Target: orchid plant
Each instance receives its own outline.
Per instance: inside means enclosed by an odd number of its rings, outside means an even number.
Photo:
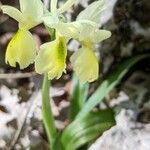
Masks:
[[[105,8],[104,1],[100,0],[96,1],[91,4],[77,16],[76,20],[72,22],[68,21],[64,14],[70,7],[74,5],[75,0],[69,0],[64,3],[60,8],[57,8],[58,4],[58,0],[50,0],[50,10],[46,9],[41,1],[42,0],[19,0],[20,4],[20,10],[10,6],[6,5],[2,5],[1,8],[2,11],[17,21],[19,29],[7,46],[6,55],[5,61],[12,67],[16,67],[17,62],[22,70],[30,65],[30,64],[35,63],[35,71],[40,74],[44,74],[45,76],[43,84],[43,119],[44,123],[48,136],[51,145],[53,145],[54,141],[56,138],[56,130],[53,116],[51,111],[51,107],[47,107],[48,103],[48,79],[51,80],[55,78],[58,79],[62,76],[63,72],[66,73],[67,44],[69,40],[73,39],[79,42],[82,47],[74,52],[70,59],[74,70],[81,83],[92,82],[98,79],[99,71],[99,66],[98,59],[94,51],[94,45],[110,37],[112,32],[105,30],[99,29],[101,26],[99,20],[101,13]],[[29,30],[34,27],[42,23],[43,23],[48,30],[54,30],[56,35],[52,35],[54,40],[46,43],[40,46],[40,51],[37,47],[33,37]]]

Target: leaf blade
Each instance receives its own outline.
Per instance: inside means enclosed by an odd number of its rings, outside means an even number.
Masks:
[[[74,73],[72,80],[72,89],[70,99],[70,105],[69,116],[71,121],[74,120],[75,116],[76,116],[83,106],[85,102],[85,101],[87,98],[89,86],[89,84],[80,84],[80,83],[78,79]]]
[[[78,148],[88,142],[96,138],[100,135],[106,130],[108,129],[115,124],[114,115],[113,111],[110,109],[106,109],[108,110],[102,110],[98,112],[90,113],[85,117],[74,121],[65,129],[62,135],[61,142],[62,140],[62,144],[65,150],[74,150]]]

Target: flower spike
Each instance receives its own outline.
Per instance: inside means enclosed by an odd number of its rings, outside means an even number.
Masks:
[[[14,19],[19,22],[21,23],[19,24],[23,24],[25,21],[25,19],[22,13],[17,9],[11,6],[6,5],[2,5],[1,8],[4,14],[7,14]]]
[[[78,15],[76,21],[71,22],[67,22],[66,18],[62,14],[70,8],[75,2],[75,0],[66,0],[65,4],[61,7],[57,9],[57,4],[58,0],[51,0],[51,12],[44,8],[43,3],[39,0],[19,0],[20,4],[20,11],[13,7],[4,5],[1,7],[4,13],[15,19],[19,22],[19,31],[10,42],[7,48],[6,55],[6,60],[10,65],[15,67],[17,62],[22,70],[35,60],[35,68],[36,72],[40,74],[47,73],[49,79],[60,78],[63,72],[65,72],[66,65],[67,47],[67,43],[70,39],[74,39],[78,41],[82,46],[82,47],[73,54],[70,59],[73,65],[75,71],[81,82],[90,82],[95,81],[98,77],[99,68],[98,61],[96,57],[93,49],[94,45],[110,37],[112,32],[102,29],[104,30],[99,29],[100,26],[99,21],[99,17],[102,11],[105,9],[104,4],[104,0],[98,0],[89,5],[89,6]],[[36,56],[36,50],[34,42],[30,32],[28,30],[37,25],[41,23],[42,21],[48,30],[55,30],[57,34],[56,38],[54,41],[43,44],[40,48],[38,55]],[[91,68],[88,66],[92,66]],[[35,57],[37,58],[34,60]]]

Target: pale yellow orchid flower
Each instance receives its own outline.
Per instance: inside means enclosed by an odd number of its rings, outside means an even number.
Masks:
[[[38,55],[35,60],[35,68],[36,72],[40,74],[47,73],[48,73],[48,78],[52,80],[52,79],[56,78],[57,79],[61,77],[63,72],[65,72],[66,64],[67,49],[66,45],[66,41],[64,37],[57,36],[57,37],[54,41],[43,44],[40,48]]]
[[[32,63],[33,63],[36,56],[36,47],[35,42],[33,38],[31,33],[28,30],[33,27],[41,23],[42,22],[43,10],[43,5],[41,1],[39,0],[20,0],[20,11],[17,9],[11,6],[6,5],[2,5],[1,8],[3,12],[4,13],[8,15],[17,21],[18,21],[19,25],[19,29],[18,31],[9,43],[6,51],[6,55],[5,60],[6,58],[6,63],[9,63],[11,66],[16,67],[16,63],[18,63],[20,67],[20,69],[23,69],[30,65]]]
[[[28,30],[24,29],[19,29],[18,32],[17,32],[9,43],[7,47],[5,60],[7,64],[8,62],[10,66],[16,67],[16,63],[18,63],[21,69],[22,69],[26,68],[29,64],[33,63],[36,55],[36,45],[31,33]]]
[[[98,79],[99,73],[99,64],[93,49],[94,45],[110,37],[111,36],[111,32],[106,30],[99,29],[99,21],[101,12],[105,9],[103,0],[99,0],[94,2],[90,5],[83,11],[79,14],[75,22],[72,23],[74,28],[77,31],[76,34],[72,34],[77,36],[77,40],[82,44],[82,48],[78,50],[71,56],[70,60],[73,65],[73,68],[78,77],[80,81],[84,83],[87,82],[92,82]]]
[[[70,59],[72,64],[73,64],[73,66],[74,70],[80,81],[80,82],[84,83],[87,82],[91,82],[95,81],[98,77],[99,73],[99,66],[98,61],[92,47],[88,46],[89,47],[85,46],[84,46],[78,50],[72,55]]]

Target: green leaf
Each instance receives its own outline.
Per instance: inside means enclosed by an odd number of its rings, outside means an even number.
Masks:
[[[51,150],[62,150],[61,139],[61,133],[57,133],[57,137],[56,135],[54,142],[51,146]]]
[[[78,79],[75,75],[73,75],[72,84],[72,90],[70,100],[71,101],[70,108],[70,120],[72,121],[75,117],[79,111],[80,111],[84,104],[88,94],[89,84],[80,84],[79,80]]]
[[[114,115],[113,111],[109,109],[105,110],[102,110],[98,112],[94,112],[90,113],[85,117],[74,121],[64,130],[61,140],[62,144],[64,150],[74,150],[91,141],[101,135],[103,132],[107,130],[115,124]]]
[[[150,55],[139,55],[141,56],[136,56],[128,59],[124,62],[121,64],[119,64],[115,72],[113,72],[106,77],[106,78],[101,84],[95,92],[88,100],[85,104],[84,106],[77,116],[76,119],[84,118],[93,108],[105,98],[109,93],[121,80],[129,70],[132,66],[142,59],[149,57],[150,57]]]

